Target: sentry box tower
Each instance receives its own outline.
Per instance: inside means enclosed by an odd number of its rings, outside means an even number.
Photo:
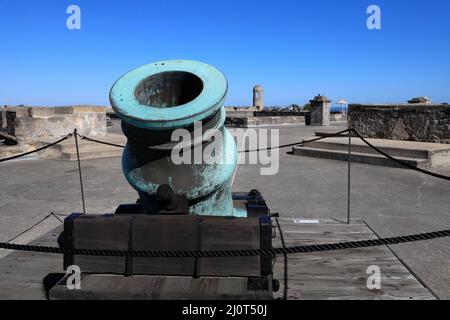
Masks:
[[[272,247],[272,224],[266,203],[257,189],[246,193],[231,193],[231,181],[238,161],[235,140],[224,126],[225,112],[223,105],[227,91],[227,82],[223,74],[213,67],[202,62],[183,60],[170,60],[149,64],[131,71],[120,78],[113,86],[110,93],[110,100],[115,113],[122,119],[122,129],[127,138],[122,161],[124,176],[139,195],[138,203],[120,205],[112,215],[74,214],[65,219],[61,245],[67,248],[142,251],[178,251],[256,249]],[[62,299],[66,298],[207,299],[271,299],[278,284],[272,277],[272,255],[232,257],[197,258],[187,257],[165,258],[88,256],[65,254],[64,267],[78,265],[83,273],[81,290],[67,290],[63,280],[50,290],[49,298]]]

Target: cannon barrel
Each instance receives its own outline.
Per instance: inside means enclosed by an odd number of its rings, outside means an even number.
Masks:
[[[133,188],[137,190],[144,212],[149,214],[176,213],[182,211],[188,214],[230,216],[246,216],[245,212],[234,209],[231,191],[231,179],[236,168],[237,158],[236,145],[232,136],[224,126],[225,112],[223,105],[227,90],[227,82],[223,74],[212,66],[198,61],[182,60],[169,60],[148,64],[131,71],[119,78],[113,86],[110,93],[110,101],[115,112],[122,120],[122,129],[127,138],[127,143],[123,153],[122,164],[124,175]],[[208,155],[210,161],[204,162],[203,154],[208,148],[215,151]],[[174,160],[174,154],[189,160],[182,163]],[[189,140],[183,140],[180,132],[189,133]],[[199,137],[195,134],[200,128],[202,133]],[[203,157],[199,163],[198,154]],[[183,145],[182,151],[177,149]],[[216,139],[219,134],[222,139]]]

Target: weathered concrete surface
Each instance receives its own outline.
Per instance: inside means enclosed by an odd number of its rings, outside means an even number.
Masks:
[[[419,104],[402,104],[382,105],[360,104],[349,104],[349,124],[365,137],[370,138],[374,138],[417,141],[443,143],[450,143],[450,107],[445,105]]]
[[[302,124],[305,122],[305,118],[303,112],[266,111],[242,110],[231,110],[228,108],[226,112],[226,116],[225,125],[231,127],[239,127],[244,128],[256,126],[290,125],[295,124]]]
[[[6,241],[38,221],[51,212],[64,215],[82,211],[80,188],[77,163],[54,160],[15,160],[8,162],[0,163],[0,175],[2,183],[0,190],[0,241]],[[136,192],[129,186],[123,175],[121,167],[121,157],[85,161],[81,163],[83,175],[87,211],[91,213],[112,213],[120,203],[135,203],[138,197]],[[59,224],[56,218],[51,217],[36,228],[17,239],[16,243],[24,243],[31,240]]]
[[[79,152],[81,160],[95,159],[111,157],[121,157],[124,149],[114,146],[102,144],[84,139],[78,139]],[[58,144],[39,152],[39,157],[41,158],[67,160],[77,160],[76,144],[74,138],[70,138]],[[126,143],[126,137],[121,133],[114,133],[108,132],[108,134],[100,139],[100,140],[105,142],[124,146]],[[45,146],[53,141],[41,141],[36,146]],[[120,121],[117,125],[120,127]]]
[[[0,145],[0,159],[3,158],[10,157],[18,154],[23,153],[23,151],[22,147],[15,145],[10,146]]]
[[[226,114],[227,118],[230,117],[234,118],[235,117],[254,117],[255,115],[255,111],[253,110],[229,110],[229,108],[226,109]]]
[[[284,125],[288,125],[303,124],[305,120],[304,121],[304,116],[273,116],[251,117],[227,117],[225,123],[226,126],[231,127],[240,127],[245,128],[255,126],[263,126]]]
[[[347,121],[347,115],[342,113],[330,113],[330,121]]]
[[[394,157],[415,167],[424,168],[431,168],[450,167],[450,144],[445,144],[397,140],[379,139],[372,139],[368,138],[367,141],[379,149]],[[304,144],[293,147],[293,154],[298,155],[348,161],[348,137],[330,137],[325,139]],[[376,165],[380,165],[394,167],[407,168],[389,159],[388,159],[370,147],[358,137],[353,137],[351,150],[352,152],[351,158],[353,162],[366,163]]]
[[[7,129],[8,133],[16,137],[20,145],[27,149],[38,141],[54,141],[66,135],[71,132],[76,128],[80,134],[91,136],[97,136],[101,137],[106,135],[106,108],[95,106],[75,106],[53,107],[37,107],[20,106],[16,107],[7,107]]]
[[[232,110],[231,107],[226,107],[226,113],[227,117],[270,117],[279,116],[283,117],[292,116],[303,116],[305,112],[301,111],[286,111],[268,110],[256,111],[250,108],[245,110]]]
[[[364,218],[380,236],[393,236],[448,228],[450,224],[449,206],[450,182],[408,170],[359,164],[352,164],[352,218]],[[240,165],[232,189],[239,191],[257,188],[261,190],[273,212],[278,212],[285,217],[324,218],[346,219],[346,198],[347,166],[346,162],[288,155],[289,148],[280,153],[280,170],[276,176],[260,176],[260,165]],[[0,241],[4,241],[27,228],[51,211],[63,214],[81,210],[81,204],[76,163],[50,160],[9,161],[0,165],[0,174],[2,185],[0,192]],[[134,202],[137,198],[137,194],[124,179],[119,158],[82,161],[86,194],[87,211],[94,213],[112,212],[118,204]],[[439,297],[450,299],[450,247],[449,238],[391,246],[395,252]],[[345,127],[332,125],[328,127],[284,127],[280,129],[280,143],[291,143],[313,136],[315,131],[337,132]],[[59,224],[56,219],[52,218],[13,242],[23,243],[33,239]],[[435,169],[438,173],[450,175],[450,169]],[[339,259],[345,259],[345,252]],[[114,126],[112,130],[121,130]]]

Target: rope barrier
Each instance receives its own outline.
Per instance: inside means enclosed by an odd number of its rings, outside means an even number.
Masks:
[[[253,149],[247,150],[241,150],[237,152],[239,153],[244,153],[257,152],[275,149],[279,149],[289,147],[295,146],[301,144],[312,142],[336,136],[347,132],[351,130],[350,129],[346,129],[335,133],[331,133],[324,136],[308,140],[297,141],[297,142],[282,145],[270,147]],[[97,143],[107,145],[123,148],[126,146],[122,145],[121,145],[95,139],[91,138],[78,134],[78,135],[82,140],[86,140]]]
[[[59,214],[54,214],[56,213],[52,212],[49,214],[51,215],[55,218],[61,223],[64,223],[63,220],[58,217]]]
[[[373,145],[360,135],[354,128],[350,128],[334,133],[327,134],[323,136],[307,140],[298,141],[293,143],[285,144],[277,146],[238,151],[238,153],[246,153],[255,152],[266,151],[274,149],[280,149],[294,146],[298,145],[302,146],[307,143],[313,142],[332,137],[338,136],[344,133],[349,132],[354,132],[358,138],[359,138],[370,147],[387,158],[408,168],[431,176],[450,181],[450,177],[419,168],[413,166],[401,160],[395,158],[384,152],[378,148]],[[116,144],[94,139],[78,134],[81,139],[103,144],[118,147],[123,148],[126,146]]]
[[[386,153],[370,143],[363,137],[354,129],[349,129],[351,130],[366,144],[373,149],[387,158],[408,168],[434,177],[450,181],[450,177],[436,173],[416,167],[413,166],[405,162],[395,158]]]
[[[60,254],[95,256],[139,257],[156,258],[199,258],[222,257],[239,257],[265,255],[294,254],[341,250],[346,249],[362,248],[386,245],[390,245],[449,237],[450,235],[450,229],[431,232],[411,235],[346,242],[322,244],[304,245],[280,248],[262,249],[218,250],[198,251],[200,250],[186,251],[176,251],[140,250],[136,251],[122,250],[82,249],[17,244],[0,242],[0,249]]]
[[[72,132],[61,139],[49,144],[31,151],[27,152],[17,155],[5,158],[0,159],[0,163],[18,158],[34,153],[38,152],[53,146],[62,142],[63,141],[68,139],[72,137],[73,136]]]
[[[30,231],[52,216],[56,218],[60,223],[64,223],[63,222],[55,213],[51,212],[51,213],[47,215],[34,224],[18,234],[6,241],[6,243],[9,243],[14,240],[18,238],[26,233]]]
[[[121,148],[125,148],[125,146],[123,145],[116,144],[99,140],[94,139],[83,135],[78,134],[79,137],[83,140],[89,140],[87,141],[95,142],[101,144],[117,147]]]
[[[6,243],[9,243],[14,240],[18,238],[36,227],[46,220],[52,216],[53,215],[49,214],[48,215],[44,217],[34,224],[18,234],[6,241]]]
[[[279,149],[298,145],[302,145],[303,147],[303,144],[312,142],[340,135],[349,131],[350,131],[350,129],[347,129],[334,133],[327,134],[326,136],[319,137],[308,140],[304,140],[297,142],[282,145],[271,147],[263,148],[259,148],[251,150],[243,150],[237,152],[239,153],[245,153],[254,152],[265,151],[275,149]]]
[[[359,138],[366,144],[374,150],[392,161],[393,161],[412,170],[413,170],[438,178],[450,181],[450,176],[447,176],[419,168],[413,166],[401,160],[395,158],[386,153],[370,143],[363,137],[353,128],[349,128],[335,133],[331,133],[320,137],[277,146],[264,148],[259,148],[251,150],[242,150],[237,153],[245,153],[265,151],[275,149],[279,149],[299,145],[303,146],[304,144],[340,135],[347,132],[354,132],[358,138]],[[71,133],[65,137],[55,142],[37,149],[24,153],[10,157],[6,158],[0,159],[0,162],[8,161],[43,150],[59,143],[73,136],[73,134]],[[95,142],[101,144],[117,147],[124,148],[125,146],[117,144],[107,142],[91,138],[77,133],[77,136],[84,140]]]

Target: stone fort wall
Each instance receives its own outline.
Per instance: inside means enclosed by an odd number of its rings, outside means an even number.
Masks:
[[[349,104],[349,125],[354,128],[365,137],[372,138],[404,140],[441,143],[450,143],[450,107],[446,105],[418,104],[398,104],[384,105],[362,104]]]
[[[34,144],[40,141],[53,141],[59,139],[72,132],[76,127],[80,134],[88,136],[105,136],[107,132],[106,123],[106,108],[98,106],[74,106],[52,107],[38,107],[19,106],[15,107],[8,107],[1,111],[2,116],[0,122],[3,132],[16,138],[19,144]],[[2,120],[6,117],[6,121]]]

